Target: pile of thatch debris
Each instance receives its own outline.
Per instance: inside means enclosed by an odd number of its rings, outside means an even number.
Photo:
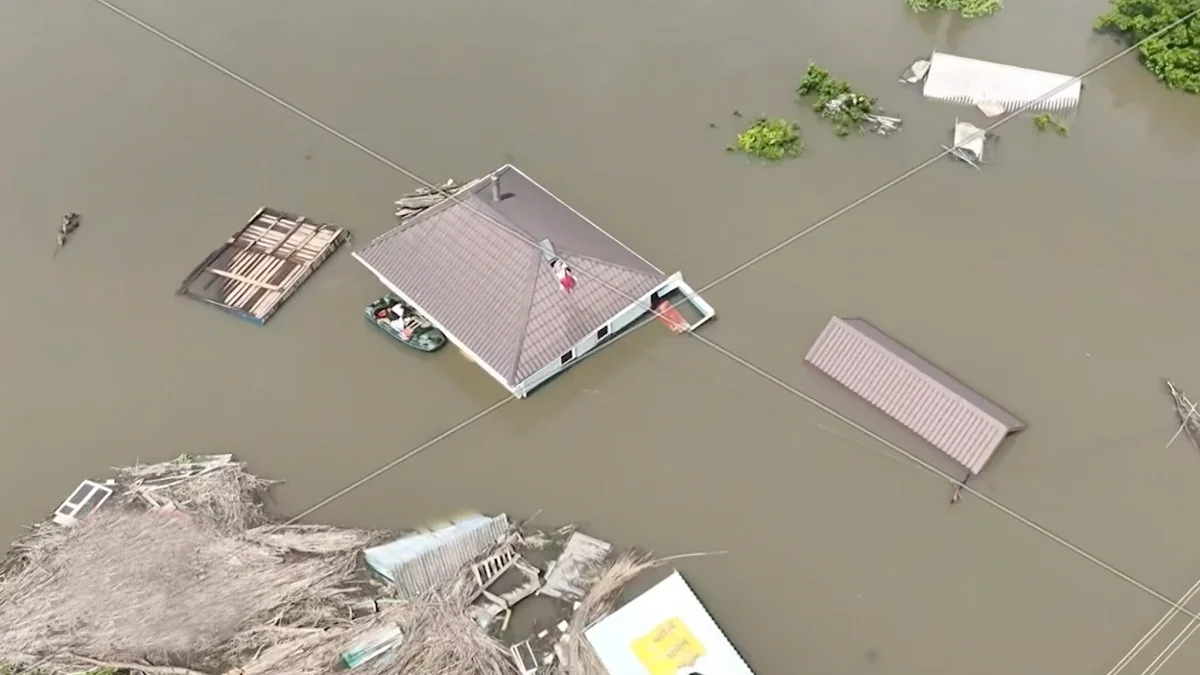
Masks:
[[[378,538],[378,533],[319,526],[270,524],[262,511],[262,497],[271,483],[252,476],[228,456],[177,459],[169,463],[124,469],[110,485],[115,494],[102,508],[70,527],[44,522],[14,544],[0,571],[0,663],[44,673],[69,673],[100,667],[155,673],[214,673],[251,661],[258,652],[349,627],[344,606],[354,598],[370,591],[356,564],[360,549]],[[296,674],[326,671],[297,669]]]
[[[366,572],[358,557],[365,547],[383,542],[386,533],[269,521],[262,502],[271,483],[251,475],[229,455],[180,458],[172,462],[119,470],[115,479],[92,491],[112,490],[101,506],[73,518],[40,524],[15,543],[0,568],[0,668],[50,675],[105,669],[160,675],[272,674],[320,675],[349,666],[361,674],[416,673],[423,675],[516,675],[515,652],[480,626],[477,602],[482,593],[478,570],[498,549],[543,535],[518,536],[516,528],[456,574],[416,596],[407,597]],[[627,581],[661,562],[628,554],[587,566],[585,592],[576,603],[552,669],[562,675],[599,675],[603,672],[582,631],[612,608]],[[355,612],[366,602],[372,612]]]

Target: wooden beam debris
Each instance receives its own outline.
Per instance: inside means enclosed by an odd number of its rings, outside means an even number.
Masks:
[[[581,599],[587,592],[593,579],[595,570],[600,568],[613,550],[612,544],[580,532],[572,532],[560,556],[552,565],[548,572],[545,585],[540,589],[539,594],[563,600],[573,601]]]
[[[885,136],[900,130],[903,122],[901,118],[893,117],[880,114],[867,114],[865,117],[866,123],[865,128],[879,135]]]
[[[1186,434],[1189,439],[1196,448],[1200,450],[1200,415],[1197,411],[1198,403],[1193,403],[1185,393],[1173,385],[1169,379],[1164,381],[1174,401],[1177,415],[1181,424],[1179,429],[1167,444],[1168,447],[1182,433]]]
[[[71,212],[63,216],[62,222],[58,231],[57,240],[57,245],[53,254],[52,258],[57,256],[58,252],[66,245],[70,237],[80,228],[80,213]]]
[[[439,185],[432,187],[423,187],[405,195],[395,202],[396,209],[395,216],[402,221],[444,201],[458,192],[461,188],[452,178]]]

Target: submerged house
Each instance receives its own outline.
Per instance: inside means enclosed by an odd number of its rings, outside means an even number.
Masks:
[[[700,318],[683,326],[690,331],[716,314],[684,281],[681,273],[667,274],[603,230],[511,164],[464,186],[453,197],[412,216],[353,255],[390,290],[421,313],[462,351],[515,396],[522,398],[676,294],[691,304]]]
[[[833,317],[807,353],[805,361],[903,425],[960,465],[968,478],[980,472],[1007,436],[1024,428],[1026,423],[862,319]]]

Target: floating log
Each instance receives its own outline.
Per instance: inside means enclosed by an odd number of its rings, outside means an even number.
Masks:
[[[1200,449],[1200,416],[1197,412],[1197,404],[1192,402],[1185,393],[1175,387],[1169,379],[1164,381],[1174,400],[1177,415],[1181,423],[1181,428],[1171,440],[1178,436],[1180,432],[1185,433],[1194,446]]]
[[[445,200],[445,195],[438,194],[432,195],[404,197],[394,203],[397,207],[411,209],[424,209],[435,205]]]
[[[72,212],[63,216],[63,219],[58,232],[57,239],[57,245],[52,257],[55,257],[60,250],[64,247],[72,234],[80,228],[80,214]]]
[[[900,118],[876,114],[869,114],[865,116],[866,127],[870,130],[880,135],[888,135],[897,131],[902,127],[902,119]]]
[[[71,234],[79,228],[79,213],[69,213],[63,217],[63,221],[60,227],[60,232],[67,235]]]
[[[454,179],[450,179],[438,186],[428,187],[422,187],[404,196],[409,197],[415,197],[431,195],[437,193],[446,193],[454,190],[458,187]]]

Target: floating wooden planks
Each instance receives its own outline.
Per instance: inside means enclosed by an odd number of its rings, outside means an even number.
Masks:
[[[599,567],[612,551],[612,544],[579,532],[574,532],[568,540],[562,553],[553,565],[539,594],[564,600],[581,600]]]
[[[178,293],[216,306],[259,325],[264,324],[334,251],[349,239],[349,231],[344,228],[310,221],[304,217],[264,207],[253,216],[244,227],[194,269],[183,282]]]

